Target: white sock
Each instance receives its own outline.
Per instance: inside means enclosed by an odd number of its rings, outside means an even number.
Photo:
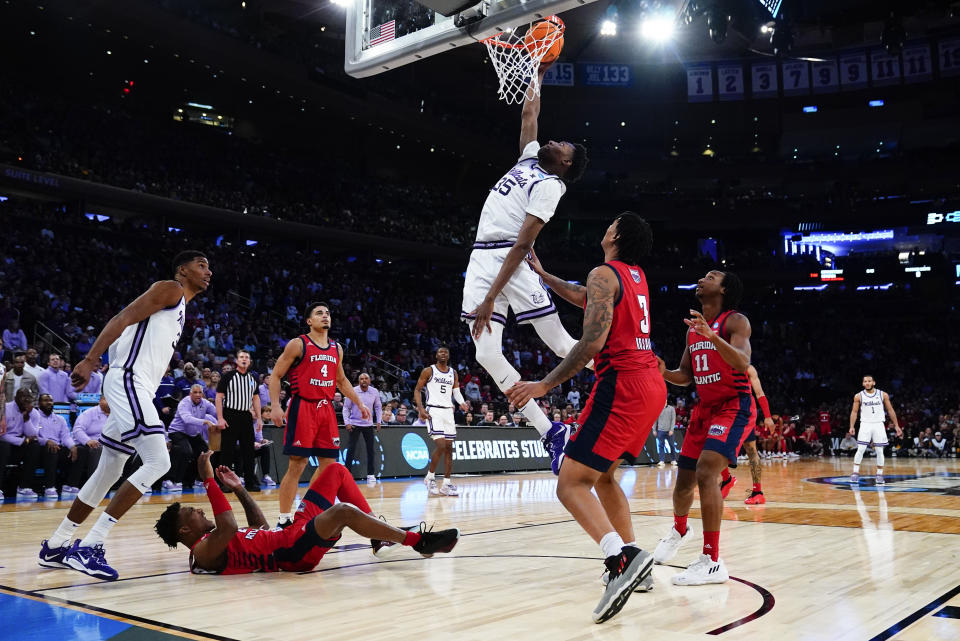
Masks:
[[[878,473],[882,473],[882,468],[884,465],[885,460],[884,457],[884,451],[882,447],[875,447],[874,449],[876,457],[876,464],[878,469]]]
[[[58,548],[69,542],[72,538],[79,525],[64,517],[64,518],[55,532],[48,540],[48,547],[53,548]]]
[[[83,539],[80,544],[81,547],[91,547],[103,544],[112,527],[119,521],[105,512],[104,512],[100,516],[91,530]]]
[[[605,559],[607,557],[619,555],[625,544],[621,537],[614,531],[612,531],[603,536],[600,542],[600,546]]]
[[[429,480],[435,480],[435,473],[433,472],[428,472],[426,475],[426,479]]]
[[[853,473],[858,473],[859,471],[860,465],[855,463],[853,467]]]
[[[279,522],[287,522],[292,521],[292,514],[290,513],[281,513],[279,516]]]
[[[529,425],[533,426],[539,433],[542,437],[551,427],[551,423],[538,404],[535,400],[531,400],[520,410],[527,419]]]
[[[443,481],[443,485],[448,485],[452,484],[451,480],[449,477],[445,477]]]
[[[876,470],[876,475],[879,476],[883,476],[883,468],[879,467]]]

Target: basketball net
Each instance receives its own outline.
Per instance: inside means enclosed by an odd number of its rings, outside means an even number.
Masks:
[[[565,26],[558,16],[550,16],[547,20],[555,23],[558,28],[554,29],[543,39],[526,39],[525,37],[533,25],[541,20],[522,25],[508,32],[502,32],[483,40],[489,56],[499,80],[498,96],[508,104],[517,104],[540,95],[541,87],[537,76],[541,61],[557,39],[563,36]]]

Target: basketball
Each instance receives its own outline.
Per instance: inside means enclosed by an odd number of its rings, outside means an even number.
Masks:
[[[562,50],[564,42],[563,32],[564,25],[561,19],[554,15],[533,25],[524,37],[524,46],[533,56],[540,52],[544,46],[549,46],[541,59],[541,64],[547,66],[553,63],[559,56]]]

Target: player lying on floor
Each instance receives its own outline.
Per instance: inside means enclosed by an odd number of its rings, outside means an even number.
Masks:
[[[328,550],[332,548],[346,527],[371,540],[374,551],[386,545],[402,544],[428,558],[438,552],[450,552],[459,540],[459,529],[412,532],[401,530],[369,515],[347,502],[334,504],[335,500],[359,491],[348,470],[338,463],[330,464],[311,485],[300,504],[292,525],[284,529],[268,530],[262,511],[244,488],[243,480],[228,468],[220,466],[215,474],[221,483],[234,491],[244,509],[248,527],[239,528],[230,505],[216,481],[208,450],[198,458],[198,470],[205,486],[214,514],[214,522],[207,519],[203,510],[178,503],[171,504],[156,523],[155,529],[163,541],[173,548],[182,543],[191,549],[190,560],[191,572],[203,574],[238,574],[256,572],[311,571]]]

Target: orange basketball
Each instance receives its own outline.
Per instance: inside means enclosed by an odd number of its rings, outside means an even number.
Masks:
[[[541,64],[545,66],[552,64],[559,56],[562,50],[564,41],[563,33],[565,28],[562,20],[557,16],[551,16],[546,19],[532,25],[524,37],[524,45],[531,55],[541,51],[545,41],[553,41],[541,59]]]

